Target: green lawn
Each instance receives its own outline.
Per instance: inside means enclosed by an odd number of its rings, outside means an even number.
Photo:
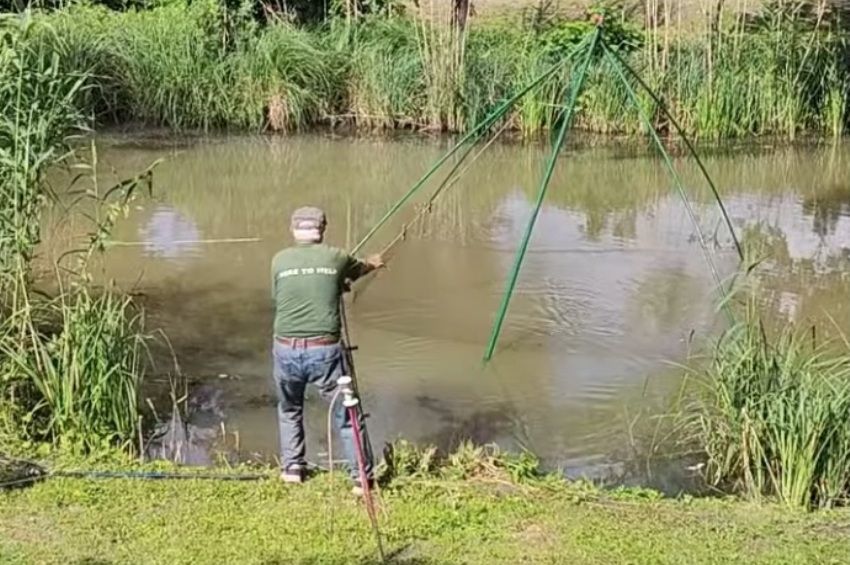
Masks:
[[[777,507],[718,500],[673,501],[609,495],[605,496],[575,487],[515,487],[504,484],[440,480],[416,482],[411,479],[381,493],[381,524],[388,553],[398,563],[850,563],[850,511],[795,513]],[[0,560],[4,563],[132,563],[195,564],[254,563],[374,563],[375,550],[365,511],[339,481],[332,483],[325,475],[302,486],[287,487],[274,480],[249,483],[198,481],[169,481],[53,479],[24,490],[0,493]]]

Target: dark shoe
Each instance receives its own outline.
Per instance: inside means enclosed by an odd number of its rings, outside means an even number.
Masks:
[[[304,482],[304,468],[298,465],[292,465],[282,471],[280,477],[283,482],[289,484],[300,484]]]

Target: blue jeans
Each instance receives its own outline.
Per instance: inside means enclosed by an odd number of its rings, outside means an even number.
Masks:
[[[315,385],[324,400],[329,403],[337,390],[337,379],[346,373],[345,357],[341,344],[305,347],[301,346],[286,346],[274,340],[273,348],[274,368],[274,377],[279,399],[277,408],[281,457],[281,462],[284,469],[294,466],[306,467],[303,410],[305,389],[308,384]],[[333,409],[333,421],[342,443],[351,478],[359,482],[359,471],[351,419],[340,395]],[[362,412],[358,409],[361,436],[367,477],[371,479],[373,465],[370,446],[366,442]]]

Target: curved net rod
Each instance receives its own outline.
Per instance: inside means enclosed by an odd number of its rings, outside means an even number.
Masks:
[[[742,246],[737,236],[729,215],[717,188],[695,148],[683,128],[669,110],[664,100],[653,91],[633,68],[613,49],[603,40],[603,47],[608,54],[609,58],[613,58],[619,65],[623,69],[633,78],[643,91],[647,93],[669,121],[685,144],[688,151],[696,163],[707,183],[720,210],[725,223],[730,233],[740,260],[744,262],[745,256]]]
[[[563,59],[559,61],[538,77],[502,103],[489,115],[470,131],[432,166],[377,222],[351,251],[352,255],[358,253],[366,244],[401,207],[420,190],[437,170],[466,144],[471,141],[474,143],[488,131],[490,127],[511,110],[517,102],[572,60],[577,54],[582,52],[590,41],[592,37],[587,37]],[[469,150],[462,156],[461,162],[470,154]]]
[[[688,216],[696,231],[698,241],[706,259],[707,263],[725,305],[726,290],[707,243],[691,201],[685,189],[682,181],[658,133],[653,126],[649,117],[642,107],[636,92],[632,86],[618,61],[614,56],[613,51],[608,45],[603,42],[602,47],[606,57],[626,90],[628,97],[636,109],[641,121],[648,132],[664,162],[670,176],[681,198]]]
[[[597,27],[591,36],[582,64],[571,86],[563,115],[562,122],[553,146],[543,177],[539,186],[537,198],[535,205],[516,253],[515,258],[495,320],[484,356],[484,362],[489,361],[493,356],[512,296],[516,286],[523,260],[527,252],[532,233],[551,181],[560,151],[564,145],[573,121],[578,96],[585,83],[593,56],[597,50],[601,37],[601,28]]]

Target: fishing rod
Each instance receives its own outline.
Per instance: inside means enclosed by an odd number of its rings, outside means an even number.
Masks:
[[[453,167],[445,178],[425,203],[419,205],[417,213],[408,221],[403,224],[395,237],[379,252],[385,263],[390,258],[395,247],[406,240],[408,232],[419,222],[433,212],[433,206],[442,195],[447,193],[449,188],[457,184],[476,162],[510,125],[506,122],[471,159],[462,170],[458,171],[463,163],[463,158]],[[357,285],[357,292],[353,295],[352,302],[356,301],[357,297],[361,295],[377,276],[377,270],[375,274]],[[475,149],[474,144],[468,151]]]
[[[352,426],[360,482],[369,519],[381,561],[386,560],[369,478],[366,472],[365,461],[368,453],[369,460],[373,461],[372,445],[365,422],[366,417],[358,392],[358,384],[353,352],[358,348],[352,344],[345,302],[341,296],[339,306],[342,330],[342,343],[348,375],[338,379],[338,388],[331,400],[328,410],[327,423],[328,468],[332,478],[333,472],[333,442],[332,423],[333,413],[340,394],[344,395],[343,403]],[[412,219],[404,224],[396,237],[379,254],[384,257],[400,242],[404,240],[408,229],[432,210],[432,205],[446,189],[454,185],[490,145],[494,142],[507,126],[506,123],[474,157],[461,174],[455,175],[476,145],[471,145],[454,166],[426,203]],[[367,235],[353,250],[352,255],[364,245],[371,235]],[[365,424],[361,428],[361,416]]]

